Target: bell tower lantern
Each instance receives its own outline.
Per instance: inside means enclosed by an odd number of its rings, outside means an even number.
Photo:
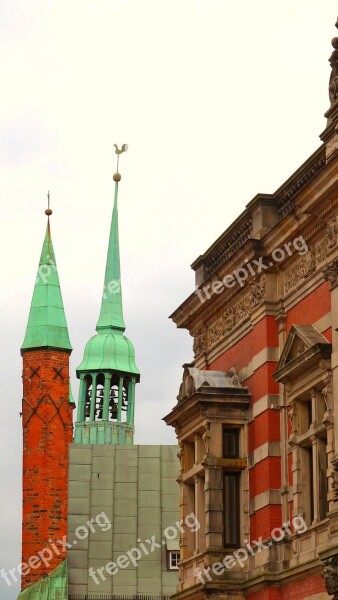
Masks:
[[[83,360],[77,370],[77,375],[80,381],[79,399],[77,421],[75,425],[75,443],[84,444],[133,444],[134,424],[135,385],[141,378],[135,362],[135,352],[131,341],[124,335],[125,327],[123,315],[121,281],[118,224],[118,188],[121,177],[118,171],[113,177],[115,185],[114,203],[109,242],[101,309],[96,328],[97,333],[88,342],[85,348]],[[116,151],[118,155],[127,149],[125,144],[120,151],[116,146]]]

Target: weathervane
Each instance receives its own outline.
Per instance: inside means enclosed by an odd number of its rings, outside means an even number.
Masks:
[[[48,203],[48,207],[45,211],[45,213],[48,217],[49,220],[49,216],[53,214],[53,212],[50,208],[50,193],[48,189],[47,196]]]
[[[118,170],[119,168],[119,158],[122,153],[127,151],[128,150],[128,146],[127,144],[123,144],[120,150],[117,145],[118,144],[114,144],[115,150],[116,155],[117,153],[117,168],[116,172],[113,177],[113,178],[115,182],[119,182],[121,179],[121,175],[120,175]]]

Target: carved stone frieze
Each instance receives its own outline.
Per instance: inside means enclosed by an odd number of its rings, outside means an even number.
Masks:
[[[327,261],[327,254],[330,249],[336,245],[337,239],[337,234],[332,231],[336,226],[330,222],[324,236],[304,255],[303,255],[285,272],[284,289],[284,293],[287,294],[298,285],[301,281],[310,276]]]
[[[324,276],[326,280],[330,282],[330,288],[331,290],[335,288],[338,284],[338,258],[327,265],[324,269]]]
[[[297,260],[295,264],[285,273],[284,288],[284,293],[287,294],[298,285],[301,280],[303,280],[306,275],[307,262],[304,255],[301,258]]]
[[[265,298],[265,280],[263,276],[259,280],[255,281],[250,285],[249,292],[235,304],[221,315],[208,329],[208,333],[207,344],[209,350],[211,348],[216,344],[223,339],[238,325],[250,317],[252,312]]]
[[[327,225],[326,235],[328,242],[328,248],[330,249],[334,247],[337,243],[337,232],[338,234],[337,223],[336,218],[331,220],[330,220]]]
[[[195,358],[206,351],[206,330],[203,328],[196,332],[194,336],[193,349]]]

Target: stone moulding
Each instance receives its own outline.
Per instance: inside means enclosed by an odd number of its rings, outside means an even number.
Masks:
[[[301,173],[296,172],[289,183],[289,185],[283,186],[282,190],[276,195],[276,200],[277,212],[279,220],[285,217],[295,206],[294,201],[295,196],[307,185],[311,182],[320,171],[324,168],[326,164],[325,147],[323,147],[319,155],[316,154],[313,160],[309,164],[305,170],[302,169]]]
[[[221,245],[217,247],[205,261],[205,268],[207,277],[211,276],[235,254],[235,252],[241,248],[247,240],[251,238],[252,222],[251,214],[247,219],[242,222],[230,236],[225,239]]]
[[[278,221],[282,219],[294,209],[295,205],[294,199],[299,192],[308,185],[325,166],[326,164],[325,145],[315,152],[314,156],[304,165],[280,188],[271,197],[275,204]],[[204,261],[206,278],[210,277],[221,267],[244,245],[246,241],[252,237],[252,214],[248,213],[250,209],[248,207],[247,215],[243,214],[243,219],[237,224],[236,228],[229,231],[228,236],[226,233],[224,239],[221,239],[214,249],[211,249],[209,255],[206,255]]]

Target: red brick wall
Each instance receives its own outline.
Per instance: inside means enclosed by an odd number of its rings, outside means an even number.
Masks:
[[[291,309],[287,315],[287,334],[293,324],[312,324],[330,312],[331,308],[331,300],[330,295],[329,282],[325,282]]]
[[[40,349],[23,352],[23,393],[22,414],[23,436],[23,504],[22,539],[22,562],[27,563],[33,557],[38,557],[39,561],[32,562],[32,566],[24,567],[22,571],[22,590],[52,571],[66,556],[61,544],[56,544],[57,552],[50,544],[67,535],[67,509],[69,446],[72,440],[72,407],[69,403],[69,352],[48,349]],[[45,565],[38,553],[48,548],[50,552],[45,551]],[[60,370],[61,378],[56,372]]]
[[[323,579],[320,574],[317,574],[280,588],[270,588],[258,591],[247,596],[247,600],[306,600],[314,595],[322,593],[326,591],[324,586]]]
[[[207,367],[212,370],[227,370],[233,367],[238,371],[249,364],[254,357],[265,348],[279,347],[278,332],[278,327],[274,316],[265,316],[258,322],[248,334],[232,347],[228,349]],[[292,324],[313,324],[331,311],[329,284],[325,282],[296,305],[288,312],[286,326],[288,335]],[[309,596],[325,591],[322,578],[318,575],[282,588],[271,587],[247,596],[249,600],[303,600]],[[280,457],[267,457],[249,470],[249,495],[251,501],[259,494],[270,489],[279,489],[281,484]],[[248,426],[248,450],[251,454],[256,448],[269,441],[280,442],[280,413],[269,408],[257,416]],[[279,394],[279,386],[275,381],[273,376],[277,366],[275,361],[267,361],[258,368],[244,383],[248,387],[252,397],[252,404],[269,394]],[[261,536],[263,540],[269,537],[273,529],[282,525],[281,505],[267,505],[250,516],[250,540],[257,539]],[[288,458],[288,479],[292,486],[292,454]],[[332,331],[330,327],[323,334],[331,342]],[[290,518],[292,518],[292,501],[290,507]]]
[[[226,370],[234,366],[238,371],[246,366],[257,354],[266,348],[275,348],[279,346],[278,333],[278,327],[274,316],[264,316],[246,336],[213,362],[208,368]],[[279,489],[281,484],[280,475],[280,457],[268,457],[249,470],[249,479],[250,499],[270,489]],[[249,454],[268,441],[280,441],[280,413],[268,409],[256,417],[249,425]],[[252,402],[254,403],[266,395],[279,393],[279,384],[275,382],[273,375],[277,366],[276,361],[266,361],[244,382],[252,395]],[[274,527],[280,527],[282,523],[281,516],[281,506],[272,505],[263,508],[250,518],[250,533],[251,539],[256,539],[261,536],[267,538]]]

